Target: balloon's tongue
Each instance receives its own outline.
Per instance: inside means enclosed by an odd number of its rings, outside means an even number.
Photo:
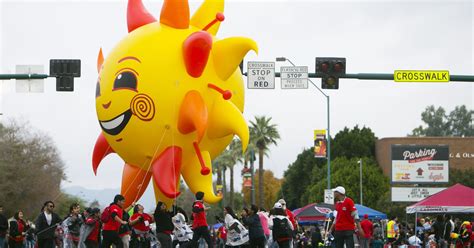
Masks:
[[[157,186],[164,195],[169,198],[173,198],[177,197],[180,193],[177,187],[179,181],[180,175],[180,171],[182,155],[182,151],[180,147],[172,146],[164,150],[156,160],[152,163],[153,177],[155,182]]]

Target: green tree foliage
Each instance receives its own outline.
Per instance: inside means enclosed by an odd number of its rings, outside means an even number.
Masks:
[[[455,107],[455,109],[448,114],[446,112],[444,108],[440,107],[436,109],[434,105],[431,105],[426,107],[425,111],[421,113],[421,118],[425,125],[421,125],[413,130],[411,135],[414,136],[474,136],[473,116],[474,112],[473,110],[468,110],[465,105]]]
[[[380,209],[377,205],[377,201],[381,196],[390,191],[390,186],[388,177],[384,176],[382,171],[373,158],[363,158],[362,161],[363,165],[362,169],[363,187],[363,201],[364,205],[376,209]],[[346,190],[346,195],[352,198],[355,203],[360,203],[360,182],[358,158],[346,159],[348,158],[340,157],[331,162],[331,181],[333,186],[343,186]],[[309,194],[305,195],[306,199],[306,203],[317,202],[324,202],[323,198],[327,183],[326,177],[309,188]]]
[[[264,202],[264,191],[263,187],[264,183],[263,174],[263,158],[265,153],[268,149],[271,144],[277,145],[277,140],[281,139],[277,129],[277,125],[271,123],[272,118],[263,116],[256,116],[254,121],[250,121],[251,124],[250,131],[253,141],[258,150],[259,168],[259,180],[258,189],[259,195],[258,202],[258,206],[263,206]]]
[[[284,174],[284,181],[281,188],[282,196],[284,197],[287,204],[288,208],[293,209],[301,207],[305,202],[302,202],[302,197],[305,193],[308,187],[317,181],[321,180],[323,176],[318,172],[322,172],[322,167],[326,168],[326,159],[316,158],[315,159],[313,149],[306,149],[298,155],[296,161],[289,165],[287,169]],[[313,171],[315,175],[313,177]]]
[[[377,139],[371,129],[364,127],[361,130],[357,125],[352,129],[348,129],[346,126],[342,131],[338,132],[331,143],[331,158],[345,157],[351,159],[351,158],[370,157],[375,157],[375,143]]]
[[[284,172],[284,182],[282,186],[282,193],[290,209],[298,208],[314,200],[316,196],[312,193],[320,192],[319,199],[322,200],[324,189],[327,189],[327,159],[315,158],[312,148],[308,148],[298,155],[296,161],[289,165],[288,169]],[[331,143],[331,156],[332,160],[339,158],[354,159],[358,160],[358,158],[367,157],[372,162],[375,155],[375,147],[376,137],[370,128],[363,127],[362,129],[356,126],[352,129],[347,128],[337,133]],[[336,183],[333,179],[334,173],[333,169],[337,166],[331,165],[331,179],[333,187]],[[357,163],[351,167],[357,169]]]
[[[38,132],[34,133],[28,125],[21,125],[12,123],[7,126],[0,125],[0,201],[3,205],[7,214],[12,214],[19,210],[23,210],[26,216],[30,218],[35,218],[41,207],[46,200],[51,200],[56,201],[61,194],[60,187],[61,181],[66,178],[64,171],[64,165],[55,146],[49,137]]]
[[[449,119],[450,129],[451,135],[456,136],[474,136],[474,128],[473,124],[474,112],[473,110],[467,110],[466,105],[461,105],[463,106],[456,106],[454,110],[450,113],[448,119]]]
[[[462,169],[464,170],[458,169],[450,168],[449,175],[449,184],[445,185],[446,187],[454,185],[458,183],[462,184],[469,187],[474,188],[474,168]]]
[[[186,187],[182,180],[180,186],[180,191],[181,193],[176,200],[175,206],[182,208],[187,214],[189,218],[192,211],[192,207],[193,203],[195,200],[195,196],[188,187]]]

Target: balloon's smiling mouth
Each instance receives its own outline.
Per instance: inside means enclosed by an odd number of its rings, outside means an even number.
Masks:
[[[132,115],[132,112],[129,108],[128,110],[110,120],[104,121],[99,121],[102,130],[108,134],[112,135],[116,135],[118,134],[125,128],[129,121]]]

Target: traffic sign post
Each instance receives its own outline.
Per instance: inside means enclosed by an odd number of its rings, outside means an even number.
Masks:
[[[324,203],[329,204],[334,204],[334,192],[330,189],[325,189],[324,192]]]
[[[248,62],[247,75],[247,84],[248,82],[247,88],[252,89],[275,89],[275,62]]]
[[[308,87],[308,67],[306,66],[291,66],[283,67],[283,65],[280,69],[281,87],[283,89],[307,89]]]

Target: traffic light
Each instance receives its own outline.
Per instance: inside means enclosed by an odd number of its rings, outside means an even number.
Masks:
[[[74,91],[74,77],[80,77],[81,71],[81,60],[73,59],[50,59],[50,76],[56,77],[56,91]]]
[[[346,71],[346,58],[324,57],[316,57],[316,74],[322,78],[322,82],[321,87],[324,89],[339,89],[339,78],[344,75],[345,75]]]

